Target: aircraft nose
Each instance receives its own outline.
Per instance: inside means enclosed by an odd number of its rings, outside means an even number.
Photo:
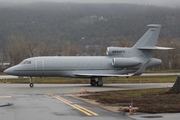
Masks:
[[[6,68],[8,69],[4,70],[4,73],[7,74],[11,75],[12,74],[14,70],[11,69],[13,68]]]

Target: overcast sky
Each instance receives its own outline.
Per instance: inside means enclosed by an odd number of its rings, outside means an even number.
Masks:
[[[2,1],[5,2],[13,2],[13,3],[17,2],[15,3],[20,2],[32,2],[45,1],[49,1],[64,2],[74,2],[89,3],[131,3],[140,4],[153,5],[164,6],[175,7],[179,7],[180,5],[180,0],[0,0],[2,3]]]

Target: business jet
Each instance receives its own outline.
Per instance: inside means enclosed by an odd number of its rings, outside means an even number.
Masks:
[[[30,88],[34,87],[32,77],[61,77],[84,78],[90,78],[90,82],[91,86],[103,86],[102,77],[119,77],[123,76],[128,77],[130,76],[141,75],[144,71],[147,68],[161,64],[163,62],[159,59],[153,58],[153,54],[155,49],[160,50],[168,50],[174,48],[160,47],[156,46],[157,40],[161,29],[161,25],[157,24],[152,24],[148,25],[149,29],[147,31],[138,41],[133,47],[126,48],[122,47],[108,47],[106,52],[107,56],[46,56],[27,58],[17,65],[16,65],[5,70],[4,73],[21,77],[30,77]]]

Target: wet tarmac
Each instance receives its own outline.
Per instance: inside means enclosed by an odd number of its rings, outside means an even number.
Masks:
[[[0,84],[0,120],[40,120],[40,119],[47,120],[60,120],[58,119],[73,120],[89,119],[98,120],[131,120],[135,119],[140,120],[156,120],[154,119],[162,120],[160,119],[167,120],[171,119],[175,120],[179,120],[180,114],[159,114],[153,115],[145,114],[138,113],[137,115],[133,115],[129,116],[128,114],[124,115],[121,113],[115,113],[95,105],[90,104],[78,99],[76,99],[70,95],[74,95],[74,89],[78,93],[83,89],[89,91],[95,91],[118,90],[130,89],[149,88],[154,88],[172,86],[172,83],[158,83],[152,84],[109,84],[102,87],[92,87],[87,84],[35,84],[35,88],[30,88],[28,84]],[[150,117],[154,116],[156,117]]]

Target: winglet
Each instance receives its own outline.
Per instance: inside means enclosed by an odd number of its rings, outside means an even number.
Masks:
[[[140,75],[142,74],[148,65],[148,63],[152,60],[149,60],[143,64],[134,74],[133,76]]]

